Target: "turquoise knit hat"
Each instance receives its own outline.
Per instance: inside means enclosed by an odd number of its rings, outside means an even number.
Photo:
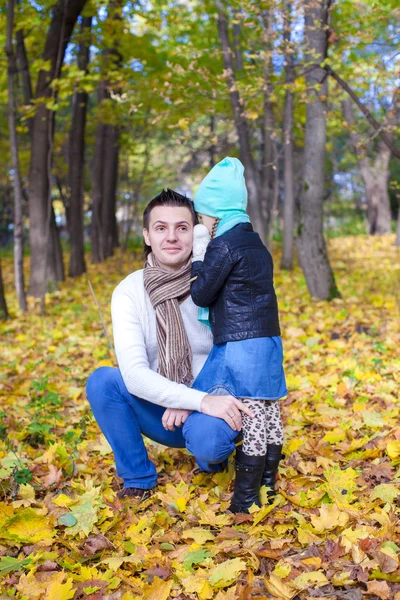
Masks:
[[[247,191],[244,176],[244,167],[238,158],[226,157],[214,166],[201,182],[194,198],[194,205],[195,211],[209,216],[221,219],[230,214],[239,212],[246,213],[247,201]]]

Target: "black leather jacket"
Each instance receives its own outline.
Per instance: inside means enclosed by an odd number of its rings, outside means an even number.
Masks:
[[[215,344],[252,338],[276,336],[280,335],[277,301],[273,285],[273,263],[271,255],[249,223],[244,223],[236,226],[224,234],[212,240],[208,245],[204,261],[195,261],[192,265],[192,277],[198,276],[191,284],[191,295],[195,304],[202,307],[210,307],[210,322]]]

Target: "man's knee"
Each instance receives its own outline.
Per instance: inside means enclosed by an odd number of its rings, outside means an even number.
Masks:
[[[183,427],[183,434],[187,448],[198,460],[210,463],[219,463],[225,460],[234,451],[234,441],[236,434],[223,420],[200,413],[192,413],[186,421]]]
[[[91,406],[101,403],[105,397],[105,392],[109,389],[111,389],[118,385],[121,377],[119,369],[112,367],[104,366],[96,369],[89,377],[86,386],[86,392],[88,400]]]

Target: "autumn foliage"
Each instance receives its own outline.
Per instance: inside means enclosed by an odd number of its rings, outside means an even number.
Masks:
[[[278,495],[272,505],[264,505],[249,516],[227,514],[234,463],[226,471],[212,475],[196,472],[194,460],[187,452],[148,443],[149,453],[159,471],[159,486],[153,495],[140,505],[115,497],[121,483],[116,477],[112,453],[90,413],[84,390],[86,378],[97,366],[114,363],[85,277],[67,280],[58,291],[47,297],[46,317],[19,313],[12,292],[7,299],[12,319],[1,324],[0,527],[0,572],[1,598],[60,600],[76,599],[143,600],[223,600],[332,598],[358,600],[363,598],[400,599],[399,526],[400,451],[399,394],[400,375],[399,259],[392,235],[377,239],[363,237],[331,239],[329,246],[330,257],[343,297],[330,303],[311,301],[300,269],[290,272],[275,271],[284,343],[289,396],[282,401],[286,459],[281,463]],[[139,258],[126,260],[120,273],[118,256],[90,269],[89,276],[110,329],[109,303],[112,290],[123,276],[141,266]],[[6,290],[12,290],[12,260],[3,262]]]

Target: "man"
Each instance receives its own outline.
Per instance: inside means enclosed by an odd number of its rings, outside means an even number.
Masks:
[[[190,291],[191,255],[196,218],[191,200],[171,190],[166,190],[152,200],[144,211],[143,220],[146,263],[145,269],[134,272],[121,282],[114,291],[112,299],[112,316],[114,340],[119,368],[103,367],[96,370],[90,377],[87,384],[87,395],[97,422],[113,449],[118,474],[125,482],[119,496],[141,498],[158,483],[155,465],[149,460],[142,435],[169,447],[187,448],[195,457],[200,469],[215,473],[234,450],[235,440],[241,428],[241,410],[251,416],[251,412],[238,400],[230,396],[212,396],[189,387],[201,369],[212,347],[212,338],[210,330],[198,321],[198,309],[191,300]]]

